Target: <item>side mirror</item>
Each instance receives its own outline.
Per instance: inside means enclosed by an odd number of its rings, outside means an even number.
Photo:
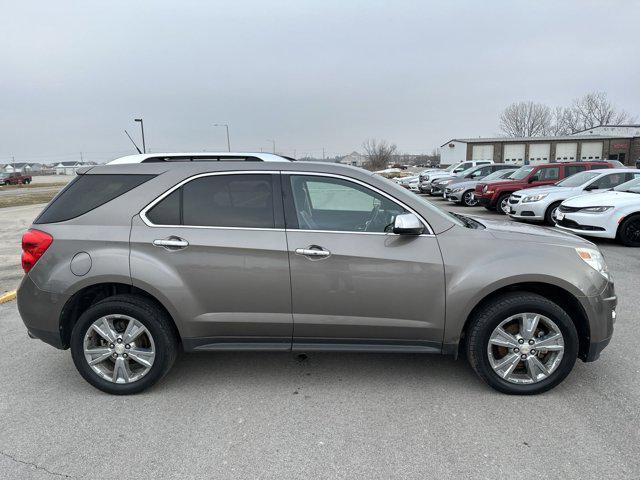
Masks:
[[[598,186],[594,184],[590,184],[583,189],[586,191],[590,191],[595,190],[599,188]]]
[[[417,216],[412,213],[408,213],[402,214],[396,216],[394,221],[393,232],[394,234],[407,235],[419,235],[424,232],[425,228],[421,221],[419,220]]]

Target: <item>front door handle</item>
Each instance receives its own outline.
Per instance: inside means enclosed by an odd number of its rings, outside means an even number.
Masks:
[[[325,258],[330,256],[331,252],[323,248],[318,246],[313,245],[307,248],[297,248],[295,251],[296,254],[311,258]]]
[[[179,250],[185,248],[189,245],[188,241],[179,237],[171,236],[164,239],[157,239],[153,241],[153,245],[158,247],[162,247],[168,250]]]

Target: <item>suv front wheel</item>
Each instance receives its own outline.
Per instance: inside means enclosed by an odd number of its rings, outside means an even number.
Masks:
[[[565,311],[556,304],[539,295],[526,292],[515,292],[497,298],[484,305],[471,320],[467,338],[467,356],[472,367],[479,376],[494,389],[509,394],[538,394],[553,388],[564,380],[574,366],[578,351],[578,337],[574,323]]]
[[[74,364],[83,378],[96,388],[111,394],[130,394],[137,393],[153,385],[169,371],[177,355],[177,341],[167,314],[151,301],[135,295],[117,295],[105,299],[91,306],[82,314],[72,330],[70,346]]]

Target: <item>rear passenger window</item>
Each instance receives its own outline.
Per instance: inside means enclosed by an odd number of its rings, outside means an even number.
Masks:
[[[108,174],[85,174],[78,176],[57,196],[34,222],[36,224],[54,223],[69,220],[84,214],[118,197],[154,177],[156,175]]]
[[[262,174],[232,175],[215,175],[202,177],[188,182],[170,194],[149,210],[146,215],[151,222],[157,225],[171,225],[260,228],[274,228],[275,224],[273,203],[274,195],[271,175]]]
[[[559,177],[560,167],[547,167],[540,169],[537,175],[540,180],[544,181],[557,180]]]
[[[565,166],[565,177],[568,177],[582,171],[586,171],[586,166],[582,165],[574,165],[570,166]]]
[[[610,165],[605,163],[601,164],[593,164],[591,167],[592,170],[599,169],[605,169],[610,167]]]

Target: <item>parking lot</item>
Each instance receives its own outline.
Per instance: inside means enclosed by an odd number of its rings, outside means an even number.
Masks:
[[[0,306],[0,470],[5,478],[390,478],[640,478],[640,367],[635,357],[640,298],[640,249],[629,249],[609,241],[598,241],[615,279],[619,298],[618,317],[613,339],[599,361],[588,365],[579,361],[567,380],[548,393],[533,397],[509,397],[493,391],[477,378],[463,359],[413,354],[364,354],[312,353],[306,359],[283,353],[222,353],[181,355],[169,375],[153,389],[133,397],[113,397],[95,390],[77,374],[68,351],[59,351],[28,337],[13,301]],[[20,277],[19,237],[40,209],[40,205],[0,209],[0,292],[16,287]],[[481,208],[452,207],[440,199],[433,202],[448,209],[482,216],[499,217]]]

